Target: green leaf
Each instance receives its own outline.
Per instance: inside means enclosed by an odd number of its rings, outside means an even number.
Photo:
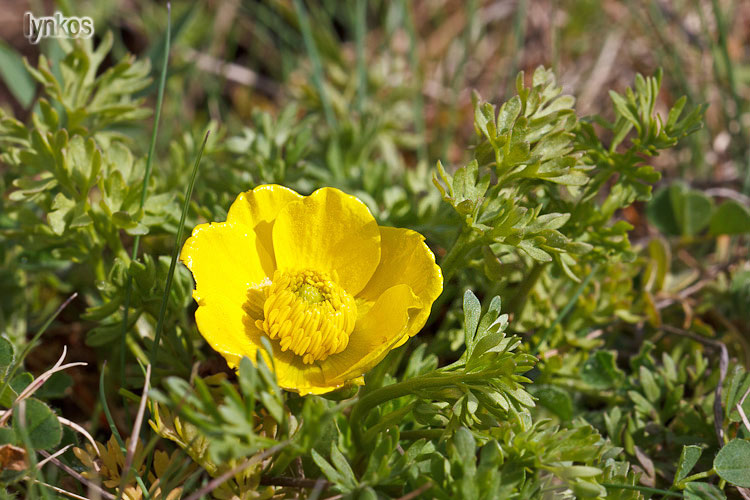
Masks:
[[[729,200],[720,205],[714,213],[710,220],[709,230],[712,235],[727,234],[741,234],[750,233],[750,210],[746,207],[733,200]]]
[[[476,447],[476,442],[474,437],[470,431],[464,427],[461,427],[456,430],[452,441],[456,449],[456,452],[463,462],[475,461]]]
[[[694,236],[707,227],[712,219],[713,207],[713,200],[701,192],[690,188],[683,183],[676,183],[657,192],[647,207],[647,215],[651,223],[655,225],[662,233],[669,235]]]
[[[601,350],[595,352],[592,356],[587,359],[581,370],[581,376],[582,380],[593,387],[605,389],[614,387],[622,381],[624,377],[624,373],[616,365],[616,354],[612,351],[605,351]]]
[[[750,441],[742,439],[734,439],[721,448],[714,460],[713,465],[717,473],[721,478],[734,485],[744,487],[750,487]]]
[[[683,446],[673,484],[675,484],[683,480],[690,472],[696,464],[702,453],[702,449],[700,446],[692,445]]]
[[[62,428],[54,413],[46,404],[39,400],[33,398],[25,399],[25,411],[24,428],[34,449],[48,449],[58,445],[62,437]],[[17,406],[13,416],[13,427],[16,433],[20,434],[20,427],[21,423],[19,419],[20,410]]]
[[[55,198],[52,204],[53,211],[48,214],[47,220],[54,233],[61,236],[65,230],[68,221],[72,217],[69,215],[76,205],[75,201],[68,198],[62,193],[58,193]]]
[[[55,372],[50,377],[36,392],[35,395],[39,398],[44,400],[55,399],[60,399],[65,397],[67,389],[72,386],[73,380],[71,376],[64,372]]]
[[[350,465],[342,453],[337,446],[335,442],[331,442],[331,459],[334,465],[346,482],[347,486],[353,489],[357,486],[357,481],[353,471]]]
[[[465,342],[468,355],[470,358],[474,347],[476,334],[481,312],[481,305],[479,301],[472,291],[467,289],[464,295],[463,306],[465,321],[464,327],[465,335]]]
[[[709,225],[713,208],[713,200],[701,192],[696,190],[680,190],[678,195],[675,186],[670,187],[672,202],[675,212],[675,217],[682,230],[681,232],[683,236],[694,236]]]
[[[538,399],[540,404],[559,417],[564,422],[570,421],[573,417],[573,403],[569,393],[565,390],[556,386],[550,385],[546,385],[535,388],[532,384],[532,394]]]
[[[339,485],[344,484],[344,479],[338,471],[322,456],[313,448],[311,451],[311,456],[316,465],[319,467],[328,480]]]

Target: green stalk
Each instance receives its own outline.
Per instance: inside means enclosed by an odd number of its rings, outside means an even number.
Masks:
[[[404,440],[408,440],[413,441],[421,439],[425,439],[430,440],[438,439],[445,434],[445,429],[419,429],[408,431],[404,431],[399,434],[399,437]]]
[[[376,436],[382,431],[400,421],[408,414],[412,411],[414,404],[411,403],[401,408],[396,410],[381,418],[379,422],[365,433],[363,437],[363,443],[367,444],[373,441]]]
[[[366,417],[372,409],[390,400],[413,394],[425,389],[438,388],[443,388],[477,380],[485,380],[503,373],[500,369],[474,373],[458,373],[434,372],[376,389],[363,396],[353,407],[349,420],[352,425],[352,435],[355,442],[361,447],[364,443],[362,429]]]
[[[362,114],[364,98],[367,94],[367,78],[365,48],[366,18],[366,0],[357,0],[355,16],[355,30],[356,48],[357,66],[358,82],[356,108]]]
[[[475,236],[472,231],[463,227],[451,248],[441,261],[440,265],[445,283],[451,279],[458,269],[459,264],[464,263],[468,254],[475,248],[483,243],[482,239]]]
[[[531,269],[524,279],[519,284],[518,288],[516,289],[509,305],[508,311],[513,313],[513,317],[517,319],[521,317],[522,314],[530,293],[533,288],[543,273],[543,272],[546,267],[545,263],[542,263],[535,261]]]
[[[177,260],[182,244],[182,239],[186,217],[188,210],[201,158],[210,133],[208,131],[205,136],[195,161],[188,186],[185,195],[181,216],[175,241],[169,270],[163,295],[156,327],[154,341],[149,357],[151,366],[156,366],[156,361],[157,353],[160,342],[164,319],[165,315],[174,274],[175,273]]]
[[[712,0],[712,7],[717,26],[718,36],[718,40],[717,44],[725,69],[730,91],[731,98],[734,104],[734,113],[733,120],[738,124],[738,129],[735,137],[741,141],[743,151],[747,145],[746,140],[748,136],[742,118],[744,103],[738,92],[733,65],[729,54],[727,38],[727,29],[725,19],[717,0]],[[745,178],[743,182],[743,193],[747,194],[750,193],[750,152],[743,153],[745,162]],[[714,68],[716,71],[716,66],[714,63]]]
[[[463,45],[462,57],[450,80],[450,86],[452,90],[452,97],[450,119],[444,139],[441,141],[443,145],[440,157],[445,157],[449,146],[452,142],[457,128],[460,116],[458,101],[460,90],[459,85],[462,81],[461,77],[465,75],[464,69],[472,50],[471,27],[475,23],[478,12],[478,4],[477,0],[469,0],[467,7],[467,20],[462,39]]]
[[[409,58],[412,71],[415,76],[414,114],[416,131],[419,138],[418,159],[420,163],[426,164],[428,160],[426,142],[424,112],[424,105],[422,91],[422,80],[417,49],[417,39],[413,16],[409,7],[409,3],[403,0],[402,5],[406,29],[408,34],[410,43],[409,48]]]
[[[171,40],[171,3],[167,1],[167,32],[156,104],[154,122],[143,182],[139,207],[143,210],[148,191],[148,185],[151,177],[153,160],[164,94]],[[132,292],[132,275],[128,273],[121,335],[120,342],[119,374],[121,388],[125,386],[125,354],[128,318]],[[140,235],[135,235],[132,252],[132,261],[137,258],[140,240]]]
[[[34,492],[38,486],[36,483],[38,475],[42,474],[42,482],[46,482],[42,471],[37,470],[36,450],[34,449],[29,435],[27,431],[26,422],[26,414],[16,409],[16,414],[14,418],[18,419],[19,423],[17,429],[25,449],[29,464],[29,469],[31,474],[28,478],[28,490]],[[40,491],[45,500],[52,500],[47,490],[43,488],[39,488],[38,491]],[[19,403],[25,405],[25,400]]]
[[[706,478],[716,474],[716,471],[713,467],[712,469],[686,477],[677,484],[679,488],[683,489],[688,482],[694,481]]]
[[[682,494],[677,492],[666,490],[635,485],[618,484],[610,483],[599,483],[606,488],[613,489],[620,489],[640,491],[645,493],[649,493],[658,494],[665,496],[682,498],[684,496]]]
[[[293,0],[293,4],[298,18],[301,31],[303,36],[304,44],[312,65],[313,75],[312,73],[313,82],[318,91],[326,120],[330,128],[335,129],[337,124],[336,119],[324,87],[323,68],[319,54],[316,47],[307,13],[300,0]]]

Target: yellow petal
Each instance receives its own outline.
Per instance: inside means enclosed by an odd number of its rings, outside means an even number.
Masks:
[[[241,306],[245,301],[248,288],[265,281],[266,275],[261,261],[268,256],[256,251],[256,234],[244,226],[234,226],[230,222],[202,224],[197,226],[183,246],[180,258],[192,273],[197,286],[193,294],[199,305],[212,300],[228,300]]]
[[[407,284],[399,284],[383,292],[365,315],[359,318],[345,350],[340,353],[331,356],[319,363],[322,368],[328,384],[333,386],[358,377],[377,364],[405,335],[410,322],[410,313],[420,306],[420,301]]]
[[[259,332],[243,309],[241,305],[237,305],[227,300],[209,301],[197,309],[195,317],[198,328],[202,335],[213,349],[222,354],[230,367],[235,368],[239,366],[239,361],[244,355],[255,361],[256,352],[261,345]]]
[[[251,190],[241,193],[229,209],[227,221],[242,223],[251,227],[256,227],[259,222],[272,222],[284,206],[290,202],[298,200],[303,197],[291,189],[279,185],[262,185]]]
[[[272,230],[275,220],[282,208],[292,201],[298,200],[303,197],[291,189],[278,185],[262,185],[251,190],[241,193],[232,204],[228,212],[227,221],[234,224],[242,224],[254,229],[258,237],[257,244],[265,253],[273,257],[274,255],[272,237]],[[271,269],[265,269],[270,276],[276,268],[275,259],[271,264]]]
[[[407,284],[419,299],[421,305],[418,313],[413,315],[405,336],[398,345],[400,345],[410,337],[418,333],[427,320],[432,304],[442,292],[443,280],[440,267],[436,265],[434,254],[424,242],[424,236],[414,231],[400,228],[380,227],[381,241],[381,260],[373,276],[357,298],[370,302],[376,301],[381,294],[391,287],[398,284]]]
[[[199,330],[211,346],[225,356],[231,365],[244,355],[254,357],[256,346],[248,336],[244,322],[247,315],[244,309],[248,299],[248,289],[267,280],[262,263],[262,256],[256,250],[256,234],[244,225],[237,226],[225,222],[219,223],[201,224],[194,229],[191,237],[185,242],[180,257],[182,261],[192,272],[196,285],[193,295],[199,306],[196,312],[196,322]]]
[[[301,200],[288,203],[278,214],[273,229],[273,245],[278,269],[311,269],[328,272],[336,271],[341,285],[350,295],[356,295],[370,279],[380,260],[380,233],[377,223],[365,205],[355,197],[333,188],[321,188]]]

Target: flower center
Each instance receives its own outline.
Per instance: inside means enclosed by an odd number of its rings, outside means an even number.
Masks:
[[[302,357],[304,364],[311,364],[315,361],[321,361],[333,354],[339,353],[346,348],[357,317],[357,309],[354,299],[327,274],[311,270],[291,271],[278,271],[274,273],[273,282],[264,289],[264,298],[263,307],[264,319],[256,321],[256,326],[267,334],[269,338],[279,340],[282,352],[289,350]]]

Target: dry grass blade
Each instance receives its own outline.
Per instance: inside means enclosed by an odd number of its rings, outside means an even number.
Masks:
[[[62,363],[67,353],[67,348],[65,345],[61,356],[54,366],[39,376],[20,393],[14,402],[14,406],[32,395],[55,373],[76,366],[85,366],[88,364],[84,362],[74,362],[63,365]],[[10,409],[0,414],[0,427],[6,424],[13,412],[13,406]]]
[[[63,417],[58,416],[57,418],[60,423],[67,426],[83,435],[93,447],[97,455],[101,455],[94,439],[88,431],[78,424],[67,419]]]
[[[106,500],[115,500],[116,496],[104,490],[100,486],[85,478],[80,474],[68,466],[64,464],[47,452],[40,450],[39,452],[44,456],[50,458],[50,462],[55,465],[87,487],[90,491],[94,491]]]
[[[84,497],[76,494],[67,490],[49,484],[41,481],[35,480],[35,483],[46,487],[51,489],[56,492],[62,494],[71,498],[83,500],[91,500]]]
[[[135,421],[130,438],[130,441],[128,445],[126,459],[122,470],[121,481],[119,486],[117,498],[121,498],[129,477],[139,439],[139,435],[142,424],[145,411],[150,380],[151,372],[151,365],[149,364],[146,369],[143,391]]]
[[[37,469],[41,469],[45,464],[49,462],[56,457],[61,455],[66,452],[69,448],[73,446],[74,445],[70,444],[62,448],[44,459],[37,464]]]

